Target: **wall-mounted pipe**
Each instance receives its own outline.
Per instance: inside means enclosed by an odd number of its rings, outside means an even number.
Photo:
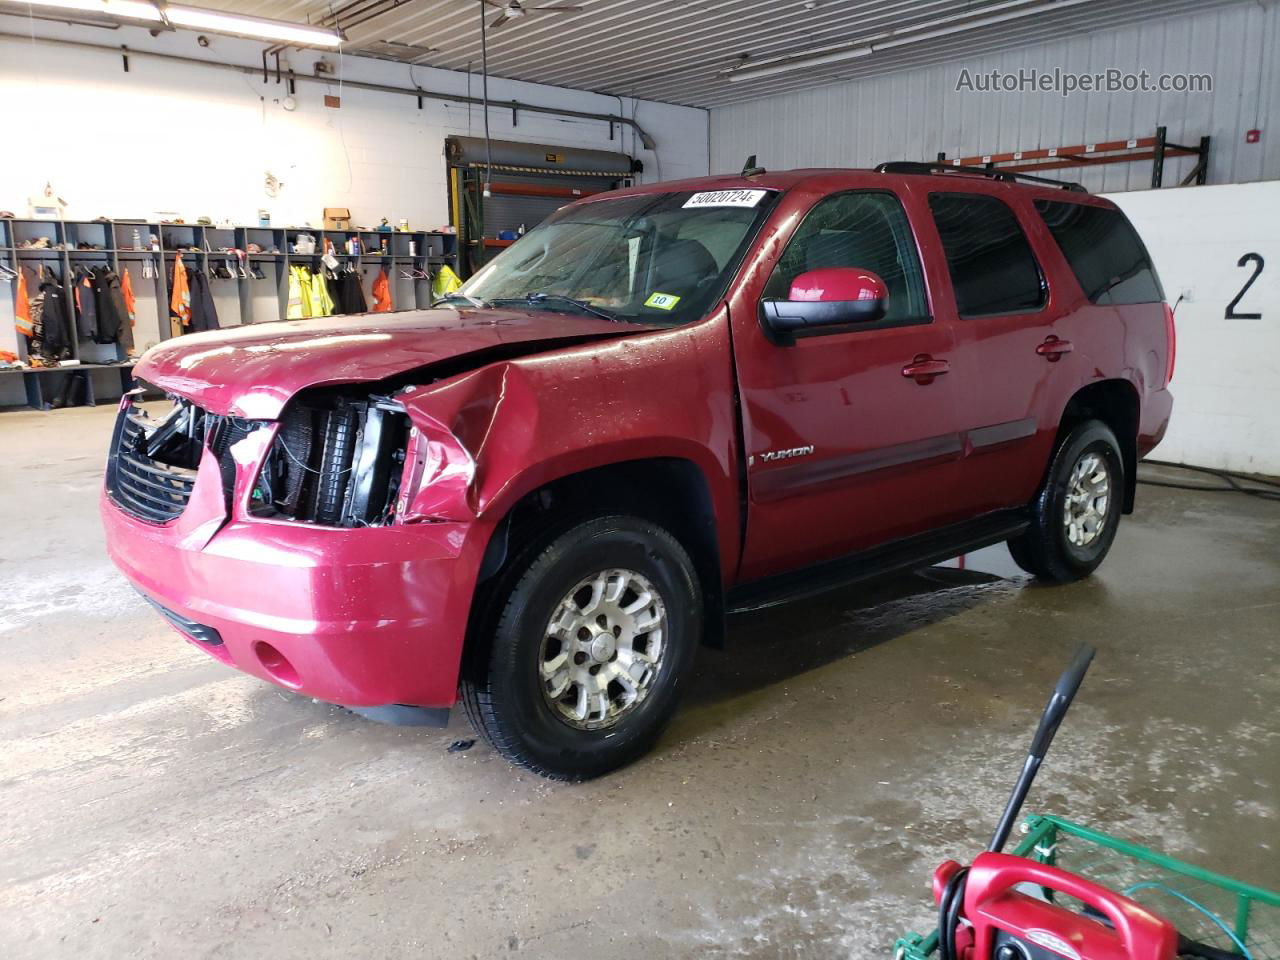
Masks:
[[[516,110],[570,118],[622,124],[634,129],[645,149],[652,151],[656,150],[656,141],[633,119],[619,115],[599,113],[539,105],[513,100],[510,105]],[[433,91],[416,87],[403,87],[359,81],[343,80],[344,87],[408,96],[416,98],[423,97],[457,104],[483,105],[483,98]],[[175,54],[139,50],[130,48],[130,57],[148,57],[225,70],[256,76],[260,74],[260,68],[223,63]],[[78,40],[37,37],[0,31],[0,39],[9,39],[28,44],[34,42],[92,49],[118,55],[118,47]],[[332,78],[299,74],[295,80],[331,85],[335,82]]]

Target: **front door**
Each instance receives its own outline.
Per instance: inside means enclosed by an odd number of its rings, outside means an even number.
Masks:
[[[741,579],[749,579],[840,556],[962,519],[962,505],[955,491],[962,451],[961,422],[965,385],[948,367],[953,347],[953,325],[933,318],[915,237],[900,197],[889,190],[847,190],[821,198],[804,216],[768,277],[746,286],[731,304],[735,358],[741,397],[747,471],[748,516]],[[806,271],[836,266],[861,268],[878,274],[890,291],[884,319],[777,346],[759,324],[759,299],[787,299],[793,278]]]

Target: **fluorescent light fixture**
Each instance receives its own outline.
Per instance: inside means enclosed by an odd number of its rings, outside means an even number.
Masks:
[[[168,21],[176,26],[268,39],[311,46],[339,46],[342,42],[342,35],[335,31],[304,25],[208,10],[192,7],[169,4],[164,8]]]
[[[0,0],[0,10],[8,7],[70,10],[121,19],[169,24],[173,26],[309,46],[339,46],[344,40],[340,32],[306,25],[227,13],[174,4],[165,4],[163,8],[145,0]]]
[[[722,72],[731,83],[763,78],[801,69],[841,62],[870,55],[880,51],[965,32],[975,29],[1089,3],[1095,0],[1053,0],[1029,6],[1035,0],[1005,0],[985,8],[987,14],[952,25],[923,30],[916,26],[895,28],[834,48],[830,45],[795,55],[769,58],[755,63],[748,63]],[[960,13],[934,19],[931,24],[940,24],[972,16],[977,11],[967,10]]]
[[[11,5],[23,8],[29,7],[38,9],[53,8],[107,15],[113,17],[158,22],[164,22],[156,5],[145,0],[20,0],[11,0]]]
[[[870,55],[874,52],[872,46],[859,46],[815,56],[801,56],[793,59],[747,66],[735,70],[728,75],[729,83],[763,78],[788,72],[803,67],[817,66],[844,61]]]

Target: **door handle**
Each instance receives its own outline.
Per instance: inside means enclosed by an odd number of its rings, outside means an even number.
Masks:
[[[903,367],[901,372],[903,377],[913,379],[920,385],[930,384],[938,376],[945,374],[949,371],[949,361],[936,359],[927,354],[919,354],[908,364]]]
[[[1052,335],[1036,347],[1036,353],[1052,362],[1058,361],[1062,355],[1072,352],[1074,348],[1070,341],[1060,339]]]

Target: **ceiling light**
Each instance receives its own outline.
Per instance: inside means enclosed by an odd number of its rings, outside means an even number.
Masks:
[[[162,22],[161,14],[155,4],[141,0],[21,0],[10,0],[14,6],[38,8],[54,8],[106,15],[119,18]]]
[[[788,72],[801,67],[817,66],[844,61],[870,55],[875,51],[869,46],[860,46],[832,52],[816,56],[802,56],[794,59],[756,65],[747,65],[728,73],[728,82],[737,82],[762,78]]]
[[[342,35],[335,31],[305,25],[245,16],[171,4],[167,4],[164,11],[168,20],[172,25],[305,45],[322,46],[339,46],[343,40]]]
[[[164,4],[163,13],[158,5],[144,0],[0,0],[0,4],[47,9],[71,10],[127,20],[137,20],[221,33],[309,46],[338,46],[344,39],[340,32],[299,24],[227,13],[174,4]]]

